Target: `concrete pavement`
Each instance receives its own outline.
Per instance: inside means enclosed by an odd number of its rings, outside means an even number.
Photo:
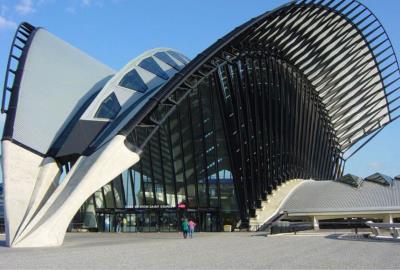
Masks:
[[[400,265],[400,243],[368,240],[361,237],[339,237],[339,234],[325,233],[266,236],[261,234],[251,233],[197,233],[194,239],[184,239],[177,233],[68,233],[63,246],[54,248],[22,248],[12,249],[0,246],[0,268],[38,269],[173,269],[339,269],[397,269]]]

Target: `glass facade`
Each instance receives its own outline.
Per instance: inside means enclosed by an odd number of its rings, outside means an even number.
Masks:
[[[194,219],[200,225],[198,229],[205,231],[220,231],[224,225],[245,228],[272,191],[287,180],[299,178],[332,179],[340,173],[340,152],[337,147],[337,140],[326,111],[311,83],[291,64],[270,55],[250,53],[216,66],[212,72],[195,74],[158,103],[157,107],[147,114],[144,121],[125,131],[127,142],[141,150],[140,161],[109,184],[103,187],[99,195],[103,196],[103,203],[94,209],[99,229],[105,231],[113,230],[116,220],[122,219],[130,226],[129,231],[175,231],[182,216]],[[180,203],[186,208],[178,211]]]
[[[178,227],[178,222],[182,216],[194,219],[200,231],[220,231],[225,224],[234,225],[238,222],[239,218],[232,175],[218,106],[215,93],[209,90],[208,81],[197,86],[191,94],[186,96],[176,109],[168,118],[151,138],[144,148],[139,162],[96,192],[90,200],[94,200],[97,227],[99,231],[116,231],[116,219],[123,219],[122,231],[131,232],[144,231],[176,231]],[[137,140],[144,140],[149,134],[145,129],[135,134]],[[182,210],[176,207],[181,203],[185,204],[187,208]]]

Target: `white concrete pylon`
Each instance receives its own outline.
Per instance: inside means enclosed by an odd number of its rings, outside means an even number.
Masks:
[[[315,216],[313,216],[313,227],[315,231],[318,231],[319,229],[319,221],[317,217]]]
[[[13,206],[13,199],[8,197],[7,205],[8,213],[18,212],[18,219],[13,217],[17,215],[6,215],[6,219],[12,221],[13,227],[8,226],[7,233],[11,237],[8,245],[12,247],[35,247],[58,246],[62,244],[65,234],[67,228],[74,215],[87,198],[100,188],[112,180],[125,170],[138,162],[140,158],[138,154],[129,149],[124,143],[125,137],[121,135],[117,135],[110,141],[88,157],[81,156],[71,169],[62,182],[45,202],[40,203],[40,208],[35,210],[34,214],[21,211],[21,214]],[[31,173],[27,177],[31,177],[28,182],[29,188],[30,195],[32,195],[34,184],[38,181],[37,174]],[[15,234],[15,229],[21,225],[23,215],[30,218],[24,221],[24,227]],[[28,205],[30,196],[27,196],[27,200],[23,205]],[[4,179],[7,183],[12,179],[9,177]],[[33,201],[31,205],[38,205],[38,201]],[[36,164],[40,164],[40,160],[31,159],[36,160]],[[15,192],[11,192],[8,194],[15,194]],[[26,210],[27,206],[23,208]]]

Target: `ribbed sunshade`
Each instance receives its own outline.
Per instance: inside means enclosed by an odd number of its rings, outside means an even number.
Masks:
[[[343,152],[362,139],[377,132],[387,124],[399,117],[398,113],[400,93],[398,86],[399,74],[398,64],[390,41],[384,29],[376,17],[361,3],[351,0],[332,0],[328,1],[295,1],[257,17],[238,27],[193,59],[183,71],[160,90],[156,100],[166,100],[174,90],[186,88],[189,83],[208,73],[218,61],[231,61],[241,54],[250,52],[255,53],[273,55],[291,63],[304,73],[318,92],[327,111],[336,134],[340,149]],[[124,130],[130,130],[157,105],[157,101],[148,104]]]

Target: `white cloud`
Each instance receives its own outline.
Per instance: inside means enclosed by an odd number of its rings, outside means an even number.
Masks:
[[[25,15],[31,13],[33,13],[35,11],[32,0],[22,0],[15,6],[15,10],[21,15]]]
[[[82,0],[82,4],[85,6],[90,6],[91,4],[91,0]]]
[[[56,1],[54,0],[38,0],[36,4],[36,6],[41,6],[53,3]]]
[[[9,20],[2,16],[0,16],[0,29],[14,29],[18,26],[17,25],[14,21]]]
[[[94,7],[92,6],[102,8],[104,6],[104,2],[101,0],[81,0],[81,5],[85,7]]]
[[[8,10],[9,9],[6,5],[2,4],[0,7],[0,16],[4,16],[3,17],[7,14],[6,13]]]
[[[372,162],[368,164],[368,167],[372,169],[377,170],[381,169],[383,167],[382,163],[378,162]]]
[[[66,12],[72,14],[76,14],[76,9],[72,7],[67,7],[65,10]]]

